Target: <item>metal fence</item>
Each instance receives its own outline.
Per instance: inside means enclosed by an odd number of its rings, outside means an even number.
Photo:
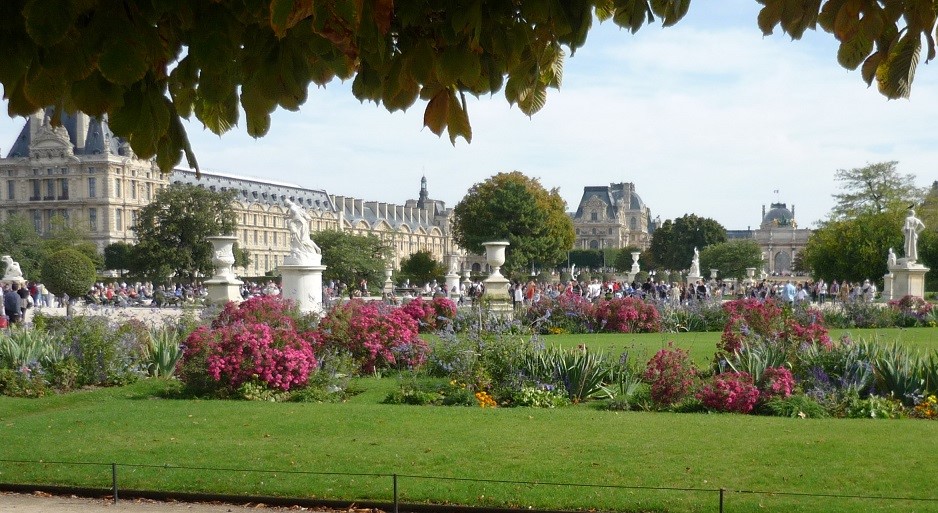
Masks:
[[[753,496],[807,500],[818,506],[825,500],[860,501],[857,507],[869,512],[875,504],[896,511],[917,510],[938,511],[938,497],[923,497],[818,493],[784,491],[730,489],[721,487],[705,488],[621,485],[614,484],[482,479],[478,478],[434,476],[408,474],[327,472],[285,469],[230,468],[222,467],[193,467],[181,465],[157,465],[147,464],[20,460],[0,459],[0,490],[15,491],[48,490],[79,495],[109,495],[116,504],[121,497],[230,502],[339,507],[358,506],[376,508],[394,512],[455,511],[502,511],[516,509],[545,512],[550,510],[531,507],[491,506],[480,504],[458,506],[407,502],[401,498],[406,484],[421,481],[429,481],[545,487],[561,490],[590,489],[612,492],[623,491],[661,492],[668,495],[687,494],[704,495],[703,503],[713,505],[703,507],[703,511],[718,511],[722,513],[730,506],[734,497]],[[385,481],[390,496],[374,499],[353,498],[341,500],[329,500],[304,497],[245,495],[235,495],[121,488],[121,477],[141,469],[157,470],[164,472],[230,473],[272,475],[302,475],[310,478],[343,477],[354,478],[367,477]],[[53,486],[31,483],[9,482],[10,469],[25,466],[80,466],[100,469],[101,475],[97,487]],[[621,506],[606,508],[610,510],[633,510],[643,506],[624,500]],[[807,509],[833,509],[829,507],[812,508]],[[100,486],[107,481],[110,487]],[[933,489],[929,486],[924,486],[929,492]]]

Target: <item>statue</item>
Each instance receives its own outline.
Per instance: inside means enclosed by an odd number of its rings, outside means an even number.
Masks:
[[[893,248],[891,247],[890,247],[888,252],[887,261],[887,267],[892,268],[890,267],[894,267],[897,263],[897,258]]]
[[[291,257],[300,265],[307,265],[311,264],[315,256],[321,255],[321,250],[311,238],[310,227],[311,217],[298,205],[289,200],[285,200],[291,214],[287,221],[291,236]],[[321,257],[315,259],[315,266],[321,261]]]
[[[907,263],[913,263],[917,261],[917,241],[919,233],[924,230],[925,227],[923,222],[915,216],[915,211],[910,208],[903,227],[905,239],[904,243],[905,259]]]
[[[18,279],[13,281],[18,281],[23,279],[23,275],[19,263],[12,260],[12,257],[8,255],[4,255],[0,259],[5,265],[5,271],[3,276],[3,280]]]
[[[700,271],[699,252],[697,247],[694,247],[694,254],[690,268],[689,272],[689,276],[700,276]]]

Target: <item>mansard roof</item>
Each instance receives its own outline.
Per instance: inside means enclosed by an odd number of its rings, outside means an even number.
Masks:
[[[618,218],[618,211],[617,207],[621,206],[625,210],[645,210],[645,204],[638,194],[634,190],[634,184],[630,183],[614,183],[609,186],[588,186],[584,187],[584,191],[574,218],[577,219],[583,216],[583,206],[595,197],[606,205],[607,210],[606,215],[610,218]]]
[[[197,178],[195,171],[176,168],[169,179],[172,184],[186,184],[202,187],[221,192],[232,189],[236,191],[235,199],[244,203],[260,203],[269,205],[280,204],[285,204],[287,199],[308,209],[334,211],[335,207],[326,191],[305,188],[298,185],[255,178],[232,175],[216,172],[200,171],[201,178]]]
[[[61,127],[65,129],[75,155],[91,155],[107,153],[115,155],[122,155],[129,152],[123,149],[125,141],[115,136],[108,126],[106,119],[93,118],[82,113],[70,114],[66,113],[61,116]],[[34,137],[42,127],[49,123],[49,118],[52,114],[52,109],[48,108],[26,118],[24,125],[6,157],[10,158],[30,156],[30,148]]]

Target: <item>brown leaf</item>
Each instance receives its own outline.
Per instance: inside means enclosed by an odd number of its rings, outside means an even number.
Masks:
[[[393,18],[394,8],[394,4],[393,0],[375,0],[374,11],[374,20],[380,33],[385,36],[390,29],[391,22]]]
[[[451,93],[448,89],[440,89],[427,105],[424,116],[424,125],[428,127],[434,134],[440,136],[447,124],[449,113]]]

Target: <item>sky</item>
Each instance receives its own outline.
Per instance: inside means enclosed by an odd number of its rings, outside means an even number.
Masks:
[[[938,153],[932,132],[938,117],[938,78],[931,64],[920,63],[910,99],[888,100],[863,82],[858,71],[843,70],[836,61],[837,43],[831,34],[810,31],[798,42],[779,32],[764,38],[755,23],[760,5],[753,0],[694,1],[687,16],[675,27],[645,26],[635,35],[608,22],[595,24],[585,45],[566,59],[562,87],[549,90],[546,107],[530,118],[509,105],[503,94],[468,99],[473,135],[471,145],[460,139],[453,145],[422,127],[424,102],[419,101],[406,112],[388,113],[383,107],[360,102],[351,95],[351,83],[334,82],[321,89],[313,85],[307,102],[298,112],[276,111],[269,134],[256,140],[246,135],[243,124],[219,138],[194,119],[187,126],[201,169],[287,182],[333,194],[400,204],[417,197],[421,177],[426,175],[430,197],[454,207],[472,185],[501,172],[518,170],[537,179],[548,189],[557,188],[571,211],[576,209],[584,187],[631,181],[654,216],[669,220],[690,213],[715,219],[730,230],[758,226],[763,205],[781,201],[795,207],[795,217],[800,227],[810,227],[828,215],[837,186],[835,171],[895,160],[901,173],[914,174],[922,187],[938,179],[932,169]],[[0,116],[0,152],[5,155],[22,127],[23,120]]]

